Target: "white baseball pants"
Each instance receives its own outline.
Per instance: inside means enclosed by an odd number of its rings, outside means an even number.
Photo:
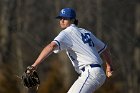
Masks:
[[[74,83],[67,93],[92,93],[102,85],[103,85],[104,82],[106,78],[106,76],[102,68],[100,67],[95,67],[91,68],[90,66],[86,66],[85,69],[84,73],[83,70],[81,74],[76,81]]]

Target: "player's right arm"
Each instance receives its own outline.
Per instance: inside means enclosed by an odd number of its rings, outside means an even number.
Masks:
[[[110,53],[109,49],[107,47],[102,53],[104,60],[105,58],[106,64],[106,73],[107,77],[113,76],[112,75],[113,69],[111,56]]]
[[[52,42],[46,46],[42,51],[36,60],[33,64],[32,66],[35,67],[37,66],[46,58],[54,51],[54,49],[58,47],[58,45],[54,42]]]
[[[108,49],[107,45],[105,45],[102,41],[97,38],[92,34],[91,33],[92,39],[94,42],[96,48],[99,54],[102,54],[104,59],[105,59],[106,63],[106,73],[107,77],[113,76],[112,75],[113,69],[112,65],[112,61],[109,49]]]

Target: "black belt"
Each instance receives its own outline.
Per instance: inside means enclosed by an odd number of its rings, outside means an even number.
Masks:
[[[89,64],[89,65],[91,68],[96,67],[101,67],[101,65],[97,64]],[[85,67],[84,66],[81,70],[84,72],[85,71]]]

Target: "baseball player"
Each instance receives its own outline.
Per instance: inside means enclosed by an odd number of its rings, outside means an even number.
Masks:
[[[37,59],[32,66],[32,67],[36,67],[46,58],[53,52],[55,53],[59,53],[60,51],[65,50],[71,62],[74,67],[76,72],[80,74],[80,75],[78,78],[71,87],[67,93],[92,93],[102,85],[103,85],[104,82],[106,78],[106,76],[108,77],[112,76],[113,69],[112,68],[112,62],[109,53],[109,51],[106,44],[105,44],[97,38],[89,31],[85,29],[81,28],[78,27],[78,21],[76,18],[76,13],[74,9],[70,8],[65,8],[61,10],[59,14],[56,18],[59,19],[59,23],[62,30],[54,39],[53,41],[44,48]],[[104,72],[102,66],[102,59],[100,58],[100,54],[102,54],[106,61],[106,75]]]

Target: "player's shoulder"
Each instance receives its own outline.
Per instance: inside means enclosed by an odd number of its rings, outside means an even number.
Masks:
[[[71,27],[67,27],[67,28],[62,30],[59,34],[62,35],[66,35],[67,36],[71,33],[72,29]]]
[[[73,24],[71,24],[71,25],[62,31],[65,33],[70,33],[78,28]]]
[[[92,32],[84,28],[79,28],[80,32],[84,33],[88,33],[92,34]]]
[[[74,24],[71,24],[70,26],[65,29],[69,30],[76,29],[78,27]]]

